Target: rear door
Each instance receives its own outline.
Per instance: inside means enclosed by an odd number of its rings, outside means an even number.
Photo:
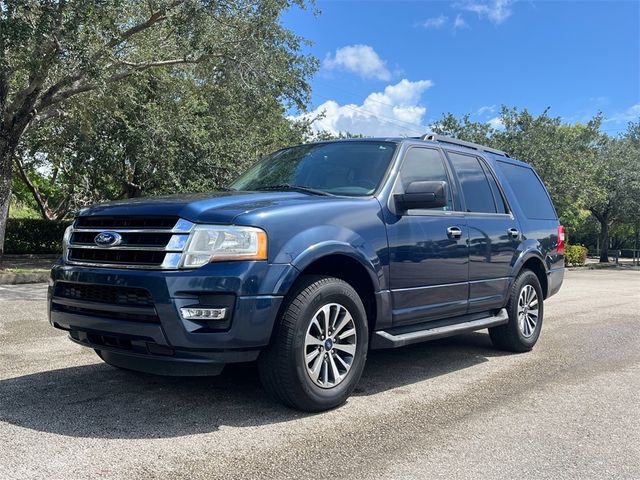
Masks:
[[[447,155],[452,165],[460,186],[464,212],[469,234],[469,313],[499,308],[504,305],[512,268],[516,260],[518,248],[521,240],[521,235],[518,223],[510,210],[503,193],[489,164],[480,156],[453,151],[447,151]]]
[[[393,325],[404,325],[463,314],[467,311],[468,289],[468,258],[467,231],[464,214],[454,205],[455,187],[451,174],[440,149],[414,146],[408,149],[401,164],[399,174],[389,201],[386,221],[389,246],[390,278],[393,307]],[[398,212],[394,205],[393,194],[402,193],[409,183],[415,181],[447,181],[448,205],[438,209],[420,209]]]

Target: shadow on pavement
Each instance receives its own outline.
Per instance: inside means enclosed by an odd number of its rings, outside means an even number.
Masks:
[[[32,374],[0,381],[0,421],[39,431],[77,437],[118,438],[168,438],[215,431],[220,426],[251,426],[290,421],[308,415],[283,407],[268,399],[260,386],[256,368],[253,364],[229,366],[219,377],[202,378],[161,377],[118,370],[105,364],[95,364]],[[402,393],[401,387],[473,366],[501,353],[493,350],[487,334],[476,333],[389,351],[370,351],[366,369],[354,395],[365,396],[392,389]]]

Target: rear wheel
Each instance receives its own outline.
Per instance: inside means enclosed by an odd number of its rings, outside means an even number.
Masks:
[[[270,345],[261,355],[258,362],[260,377],[267,392],[280,401],[292,407],[307,411],[320,411],[332,408],[344,403],[355,387],[363,371],[368,347],[368,330],[365,310],[361,300],[353,288],[347,283],[337,278],[320,276],[305,276],[299,282],[286,304]]]
[[[543,296],[539,280],[536,274],[529,270],[523,270],[516,279],[511,289],[507,307],[509,323],[488,329],[493,345],[501,349],[517,352],[525,352],[531,350],[540,336],[543,318]]]

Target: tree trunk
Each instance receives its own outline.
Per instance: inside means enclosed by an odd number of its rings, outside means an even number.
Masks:
[[[4,253],[4,241],[11,197],[12,177],[12,158],[13,152],[7,139],[0,136],[0,261]]]
[[[603,217],[600,221],[600,239],[601,249],[599,263],[609,263],[609,256],[608,252],[609,248],[609,223],[607,217]]]

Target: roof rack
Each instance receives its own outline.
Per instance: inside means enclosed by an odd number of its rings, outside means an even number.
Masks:
[[[471,142],[460,140],[453,138],[435,134],[425,134],[419,138],[424,141],[431,141],[467,147],[475,150],[489,152],[498,155],[504,156],[510,158],[510,157],[506,152],[488,147],[478,144]]]

